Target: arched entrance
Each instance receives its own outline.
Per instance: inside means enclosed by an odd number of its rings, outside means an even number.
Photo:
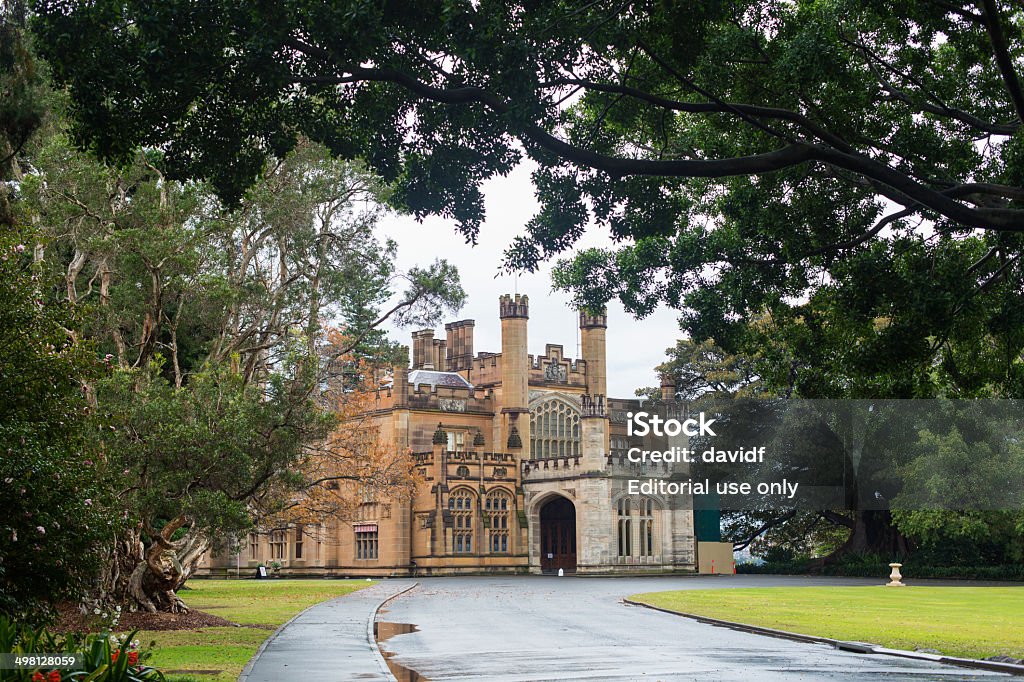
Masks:
[[[540,509],[541,551],[541,572],[556,572],[560,568],[573,573],[576,569],[576,524],[575,507],[569,499],[561,496],[555,496]]]

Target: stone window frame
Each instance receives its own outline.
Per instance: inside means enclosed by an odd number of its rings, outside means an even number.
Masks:
[[[617,515],[617,546],[618,550],[617,555],[620,558],[632,557],[632,517],[631,509],[632,505],[631,500],[628,496],[623,496],[618,501],[616,505]]]
[[[531,457],[535,459],[546,459],[566,457],[579,457],[581,453],[581,413],[578,406],[565,396],[557,393],[540,397],[530,406]]]
[[[452,516],[452,551],[456,554],[473,554],[475,527],[473,520],[477,510],[477,494],[470,488],[463,486],[452,490],[449,496],[449,510]]]
[[[361,561],[370,561],[379,559],[379,528],[369,531],[355,531],[354,534],[355,559]]]
[[[616,542],[617,556],[621,561],[636,558],[647,560],[654,558],[661,550],[657,532],[657,518],[662,506],[658,500],[648,496],[631,497],[623,494],[615,503],[616,515]]]
[[[509,529],[511,525],[511,516],[515,509],[515,501],[513,497],[507,490],[497,489],[488,493],[485,498],[484,511],[488,518],[488,537],[487,550],[493,554],[508,554],[511,550],[511,543]]]
[[[273,560],[284,560],[286,557],[287,535],[285,529],[278,529],[270,531],[270,558]]]

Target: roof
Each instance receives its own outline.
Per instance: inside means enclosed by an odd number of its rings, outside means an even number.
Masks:
[[[432,370],[416,369],[409,373],[408,381],[410,385],[416,386],[420,384],[428,384],[432,387],[439,386],[463,388],[473,388],[473,385],[459,374],[454,372],[445,372]]]

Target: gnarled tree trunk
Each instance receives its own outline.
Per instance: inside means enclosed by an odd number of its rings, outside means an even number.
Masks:
[[[150,540],[149,546],[144,548],[140,540],[132,569],[124,577],[123,597],[147,612],[154,613],[159,612],[186,613],[190,610],[176,593],[193,574],[200,560],[210,546],[210,540],[204,535],[193,528],[178,540],[170,541],[171,537],[185,525],[185,518],[180,516],[166,524],[160,531],[147,530]]]

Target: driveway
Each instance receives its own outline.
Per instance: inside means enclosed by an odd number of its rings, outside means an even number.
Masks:
[[[419,586],[388,603],[378,616],[380,622],[414,624],[416,631],[394,635],[380,644],[400,682],[455,681],[533,682],[543,680],[648,680],[652,681],[711,680],[751,682],[765,680],[958,680],[993,679],[993,674],[926,662],[838,651],[825,645],[798,643],[709,625],[657,611],[623,604],[621,599],[634,593],[674,589],[714,589],[736,587],[877,584],[877,580],[752,576],[666,578],[610,578],[540,577],[496,578],[479,577],[420,579]],[[381,626],[381,631],[397,629],[392,626]]]

